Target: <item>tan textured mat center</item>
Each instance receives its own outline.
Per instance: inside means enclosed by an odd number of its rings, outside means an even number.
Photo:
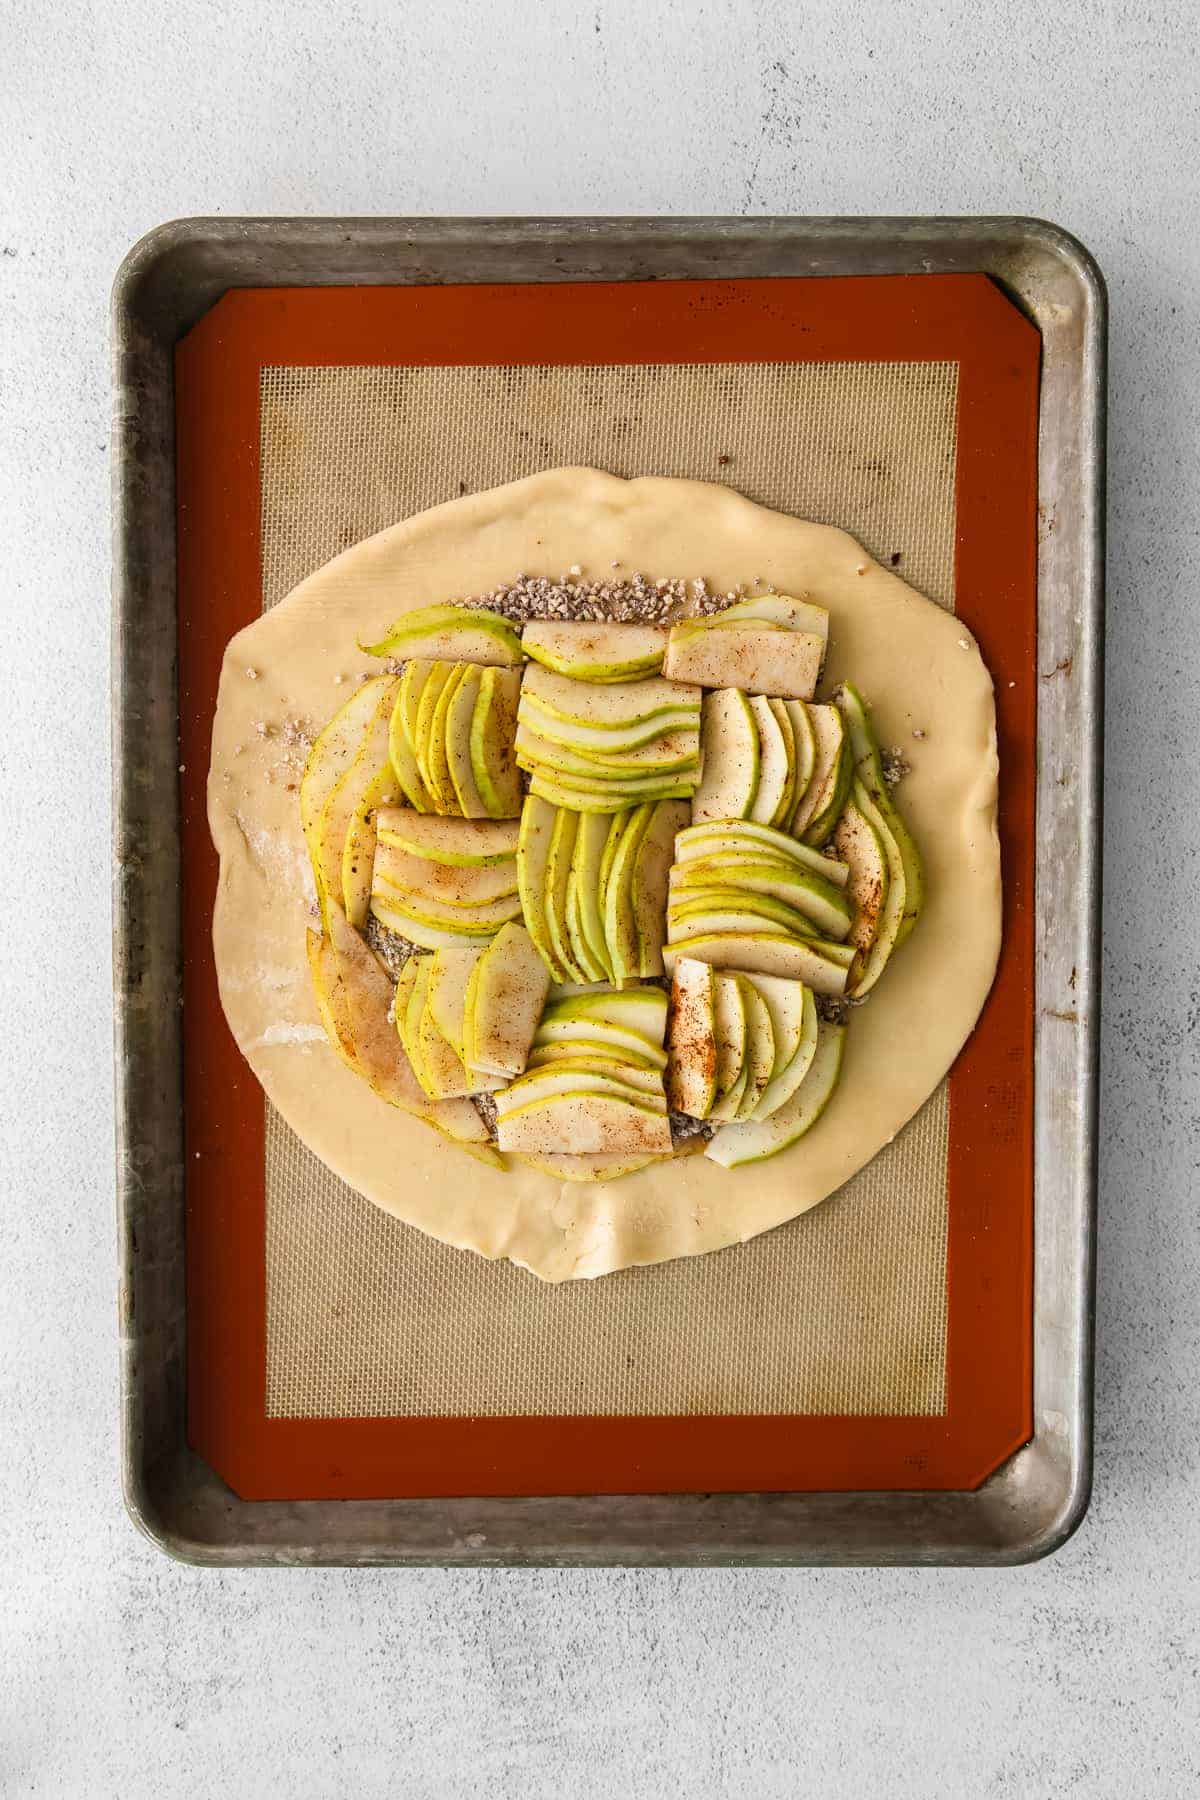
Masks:
[[[932,1414],[945,1410],[947,1096],[945,1083],[895,1142],[835,1197],[781,1230],[716,1254],[549,1288],[522,1271],[449,1248],[386,1216],[331,1175],[269,1107],[267,1125],[267,1413],[276,1417],[776,1413]],[[853,531],[883,563],[945,606],[953,605],[956,364],[927,362],[587,367],[265,368],[262,375],[263,603],[267,608],[338,551],[424,507],[556,465],[588,462],[622,475],[653,474],[729,482],[756,502]]]

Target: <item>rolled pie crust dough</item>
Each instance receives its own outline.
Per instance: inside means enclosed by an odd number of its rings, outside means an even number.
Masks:
[[[591,469],[563,468],[437,507],[350,548],[231,640],[224,659],[213,736],[208,815],[221,862],[213,935],[221,1001],[238,1044],[274,1105],[311,1150],[353,1188],[389,1213],[447,1243],[515,1262],[548,1281],[597,1276],[628,1266],[709,1252],[789,1221],[834,1192],[894,1137],[940,1083],[976,1022],[996,970],[1002,922],[993,683],[964,625],[874,562],[848,534],[771,512],[720,486],[653,478],[625,481]],[[304,954],[314,895],[297,805],[301,754],[287,748],[287,720],[323,727],[361,674],[381,666],[356,650],[406,610],[488,591],[520,572],[557,578],[572,563],[597,577],[614,563],[649,578],[701,575],[719,592],[761,576],[763,588],[810,598],[831,612],[824,693],[850,677],[869,701],[883,746],[902,746],[911,768],[898,797],[927,865],[927,902],[921,919],[865,1004],[851,1010],[841,1082],[822,1118],[806,1137],[773,1159],[727,1172],[701,1155],[680,1157],[608,1183],[566,1183],[510,1159],[507,1171],[485,1167],[426,1125],[388,1105],[342,1063],[324,1038]]]

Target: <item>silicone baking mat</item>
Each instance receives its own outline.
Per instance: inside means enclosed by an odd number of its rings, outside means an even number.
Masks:
[[[1008,919],[1002,980],[967,1055],[900,1138],[828,1203],[778,1231],[718,1254],[551,1289],[518,1270],[445,1248],[380,1213],[334,1178],[268,1108],[211,1012],[203,950],[189,926],[188,1123],[235,1147],[206,1059],[214,1051],[245,1119],[226,1182],[208,1192],[209,1152],[188,1159],[192,1439],[243,1492],[277,1495],[773,1486],[969,1485],[1028,1433],[1029,1029],[1024,808],[1031,807],[1034,458],[1037,336],[979,277],[627,287],[375,290],[227,295],[179,352],[183,721],[212,716],[200,666],[237,626],[347,545],[422,507],[555,464],[590,461],[620,474],[661,473],[727,481],[763,504],[844,526],[940,604],[961,606],[980,635],[1001,689]],[[193,992],[207,1020],[208,1044],[193,1027]],[[185,854],[203,856],[190,809]],[[219,1230],[237,1193],[237,1231]]]

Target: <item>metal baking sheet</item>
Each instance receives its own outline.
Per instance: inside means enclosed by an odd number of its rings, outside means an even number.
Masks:
[[[1102,279],[1084,248],[1056,227],[1029,220],[779,220],[659,220],[190,220],[159,228],[130,252],[115,283],[114,794],[115,970],[125,1496],[133,1517],[169,1553],[203,1563],[584,1564],[1009,1563],[1056,1549],[1083,1517],[1090,1484],[1099,877],[1105,300]],[[184,1410],[185,1291],[183,1146],[172,357],[176,342],[228,287],[891,274],[980,271],[993,277],[1040,328],[1043,350],[1039,451],[1037,1007],[1035,1102],[1034,1438],[978,1490],[958,1493],[675,1495],[278,1503],[240,1501],[186,1445]]]

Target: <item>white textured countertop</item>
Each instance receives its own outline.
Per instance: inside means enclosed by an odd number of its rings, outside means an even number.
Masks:
[[[0,1794],[48,1796],[558,1797],[864,1795],[1177,1798],[1200,1780],[1200,1468],[1200,1083],[1200,812],[1195,744],[1200,710],[1198,38],[1187,8],[1170,0],[887,4],[521,0],[329,5],[10,0],[0,10],[0,513],[4,534],[0,808],[8,869],[0,1080],[0,1188],[5,1214],[0,1343],[4,1447],[0,1467]],[[108,852],[108,284],[125,249],[152,224],[186,213],[404,213],[1034,213],[1076,231],[1107,272],[1113,307],[1104,1072],[1095,1501],[1080,1535],[1050,1563],[1006,1573],[206,1573],[173,1566],[133,1532],[118,1500],[111,1144]]]

